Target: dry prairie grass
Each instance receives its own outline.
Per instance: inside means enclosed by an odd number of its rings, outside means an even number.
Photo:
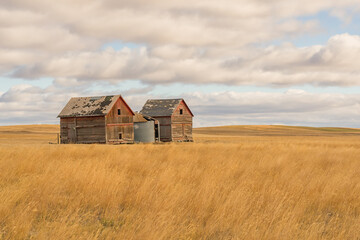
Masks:
[[[57,145],[33,144],[20,144],[6,144],[4,139],[0,144],[0,239],[360,239],[360,136],[224,136],[209,131],[195,136],[198,142],[180,144],[107,146],[101,145]]]
[[[0,126],[0,144],[8,144],[6,145],[13,144],[47,144],[50,142],[56,143],[57,138],[57,134],[60,129],[58,125],[20,125],[18,126]]]

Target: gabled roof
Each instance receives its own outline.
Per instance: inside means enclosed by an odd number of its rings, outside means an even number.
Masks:
[[[87,97],[77,97],[71,98],[67,104],[60,113],[57,117],[77,117],[98,116],[104,116],[108,114],[118,99],[121,98],[125,104],[129,109],[134,116],[134,114],[131,109],[120,95],[115,95],[111,96],[107,96]]]
[[[185,105],[188,109],[192,116],[194,115],[192,113],[183,99],[149,99],[145,104],[140,112],[142,114],[154,117],[159,116],[171,116],[178,107],[181,102],[183,101]]]

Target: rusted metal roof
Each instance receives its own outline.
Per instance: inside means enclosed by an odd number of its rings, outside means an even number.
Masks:
[[[142,114],[154,117],[159,116],[171,116],[183,99],[149,99],[145,104],[140,112]]]
[[[60,113],[57,117],[75,117],[98,116],[104,116],[108,114],[117,100],[122,97],[119,95],[114,95],[113,96],[109,96],[87,97],[77,97],[71,98],[67,104]]]

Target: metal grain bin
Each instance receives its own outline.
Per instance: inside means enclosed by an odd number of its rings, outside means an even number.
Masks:
[[[134,141],[137,142],[150,143],[155,142],[155,122],[153,121],[148,121],[146,122],[138,122],[134,123]]]

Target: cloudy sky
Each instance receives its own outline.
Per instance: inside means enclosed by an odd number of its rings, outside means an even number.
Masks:
[[[180,0],[65,0],[59,1],[37,0],[0,0],[0,125],[23,124],[58,123],[57,115],[70,97],[121,94],[134,110],[140,110],[146,99],[183,97],[195,114],[194,125],[203,126],[245,124],[276,124],[318,126],[360,127],[360,0],[200,0],[194,1]]]

